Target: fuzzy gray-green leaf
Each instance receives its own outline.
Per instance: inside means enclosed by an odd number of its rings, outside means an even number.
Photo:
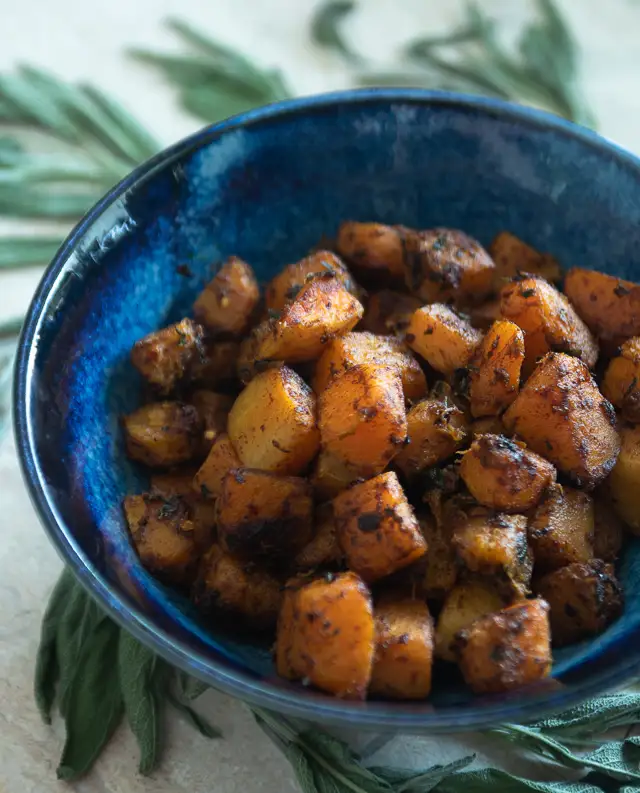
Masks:
[[[318,7],[312,18],[310,29],[313,41],[319,46],[336,51],[345,59],[354,63],[360,63],[362,59],[347,42],[341,31],[341,25],[346,17],[351,14],[355,7],[355,3],[351,0],[330,0]]]

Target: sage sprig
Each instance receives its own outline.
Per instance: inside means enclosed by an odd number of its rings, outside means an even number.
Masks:
[[[319,6],[312,18],[310,29],[310,35],[315,44],[323,48],[335,51],[345,59],[355,64],[361,64],[363,59],[348,42],[341,29],[341,23],[355,8],[356,3],[352,0],[332,0]]]

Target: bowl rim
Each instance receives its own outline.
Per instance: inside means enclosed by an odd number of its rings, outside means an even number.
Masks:
[[[437,106],[473,111],[531,128],[546,129],[574,139],[636,171],[640,179],[640,159],[604,137],[547,112],[498,100],[459,93],[407,88],[372,88],[345,90],[285,100],[248,111],[203,128],[168,147],[133,170],[100,199],[74,227],[46,269],[30,303],[18,341],[13,388],[13,425],[20,466],[32,502],[49,538],[67,566],[110,617],[170,663],[216,688],[249,704],[313,722],[372,730],[402,730],[412,733],[470,731],[512,721],[534,721],[573,706],[593,696],[622,687],[638,674],[640,662],[621,655],[619,662],[569,690],[550,690],[529,702],[513,697],[505,701],[489,699],[454,710],[426,712],[406,710],[401,703],[370,701],[363,707],[327,696],[308,699],[299,692],[276,687],[269,679],[259,679],[239,669],[233,669],[194,651],[145,616],[136,604],[111,588],[80,549],[48,494],[37,454],[30,408],[33,379],[33,363],[42,320],[58,278],[77,242],[109,205],[173,160],[187,155],[230,132],[278,119],[331,110],[339,106],[383,103]]]

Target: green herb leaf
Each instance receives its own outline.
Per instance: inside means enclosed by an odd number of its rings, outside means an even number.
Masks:
[[[444,765],[436,765],[425,771],[409,771],[405,769],[392,768],[371,768],[372,771],[391,785],[395,793],[428,793],[439,785],[441,781],[455,774],[459,771],[469,766],[475,759],[475,755],[470,755]]]
[[[11,269],[38,266],[48,263],[53,257],[62,243],[62,238],[54,237],[8,237],[0,237],[0,269]]]
[[[198,698],[210,688],[207,684],[181,671],[177,671],[177,685],[180,698],[184,701],[192,701]]]
[[[584,782],[557,781],[547,782],[528,780],[497,769],[488,768],[476,771],[462,773],[451,776],[439,783],[436,789],[438,793],[494,793],[499,790],[508,793],[603,793],[603,788]]]
[[[218,738],[222,737],[222,733],[203,716],[172,692],[168,690],[167,695],[169,703],[202,735],[210,739]]]
[[[353,63],[362,63],[362,57],[348,45],[341,31],[341,25],[346,17],[351,14],[355,7],[353,0],[330,0],[318,7],[312,18],[310,31],[312,40],[319,46],[336,51],[344,58]]]

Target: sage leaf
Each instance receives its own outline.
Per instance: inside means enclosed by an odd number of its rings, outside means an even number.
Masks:
[[[549,782],[528,780],[494,768],[489,768],[481,770],[461,773],[448,777],[438,784],[436,789],[437,793],[495,793],[500,790],[506,793],[603,793],[603,789],[587,782],[555,781]]]
[[[356,3],[351,0],[330,0],[318,7],[312,18],[310,29],[312,39],[318,46],[333,50],[352,63],[360,63],[363,59],[347,43],[341,31],[341,25],[345,18],[353,12]]]
[[[171,691],[167,691],[167,697],[168,701],[200,734],[209,739],[213,739],[222,737],[222,733],[203,716],[188,704],[182,700]]]
[[[198,698],[210,688],[206,683],[182,671],[177,671],[177,684],[180,697],[185,701],[192,701]]]
[[[437,788],[440,782],[467,767],[475,760],[475,755],[470,755],[444,765],[436,765],[423,771],[412,771],[404,769],[388,768],[371,768],[371,771],[391,785],[395,793],[428,793]]]
[[[548,718],[531,726],[548,735],[553,735],[561,740],[565,740],[570,737],[579,737],[599,735],[617,727],[633,725],[640,721],[640,693],[629,691],[596,698],[588,701],[558,716]]]
[[[61,237],[44,237],[40,238],[22,237],[0,237],[0,269],[9,269],[38,266],[48,263],[53,257],[63,241]]]
[[[66,733],[66,739],[57,773],[59,779],[70,781],[82,776],[91,768],[122,719],[124,708],[123,698],[119,680],[118,657],[118,626],[107,618],[101,618],[90,633],[86,633],[78,666],[79,670],[67,695],[67,703],[64,710]]]

